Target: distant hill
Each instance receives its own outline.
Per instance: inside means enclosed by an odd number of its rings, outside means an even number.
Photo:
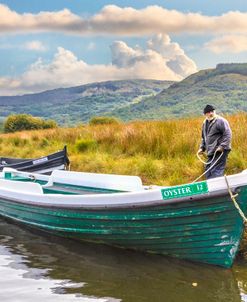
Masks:
[[[17,96],[0,96],[0,117],[3,119],[10,114],[25,113],[44,118],[54,119],[61,125],[73,125],[82,122],[87,122],[91,117],[101,115],[111,115],[112,110],[119,110],[128,105],[138,103],[145,97],[155,95],[171,85],[173,82],[168,81],[146,80],[124,80],[120,81],[110,81],[90,84],[69,88],[63,88],[47,91],[40,93]]]
[[[203,107],[207,104],[215,104],[218,113],[234,113],[240,111],[247,111],[247,63],[245,64],[218,64],[215,69],[202,70],[186,78],[180,82],[176,82],[149,80],[133,80],[111,81],[90,84],[69,88],[62,88],[35,94],[31,94],[20,96],[0,97],[0,118],[3,118],[13,113],[26,113],[43,118],[54,119],[59,125],[73,125],[88,122],[93,116],[114,116],[120,118],[125,121],[140,119],[166,119],[182,117],[189,117],[201,115]]]
[[[214,104],[218,112],[229,113],[233,113],[239,111],[247,111],[247,64],[220,64],[214,69],[203,70],[188,77],[182,81],[173,84],[156,95],[152,97],[147,98],[136,104],[131,104],[123,109],[115,109],[112,114],[126,120],[133,119],[164,119],[188,116],[197,116],[202,114],[203,107],[207,104]]]

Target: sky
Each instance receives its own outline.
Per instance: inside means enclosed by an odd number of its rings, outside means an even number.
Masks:
[[[215,68],[218,63],[247,62],[247,0],[155,0],[122,1],[90,0],[0,0],[0,95],[19,95],[44,91],[64,87],[70,87],[95,82],[126,79],[150,79],[179,81],[188,76],[202,69]]]

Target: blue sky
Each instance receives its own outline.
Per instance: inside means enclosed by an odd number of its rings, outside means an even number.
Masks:
[[[118,1],[98,0],[42,0],[44,1],[36,0],[9,0],[5,1],[1,1],[1,3],[5,4],[11,8],[19,12],[31,12],[36,13],[42,11],[59,10],[64,8],[68,8],[72,11],[76,13],[82,13],[87,12],[92,14],[100,10],[104,5],[114,4],[121,7],[128,7],[126,6],[134,7],[139,9],[151,5],[157,5],[165,7],[169,9],[174,9],[179,10],[185,12],[191,11],[192,12],[202,12],[209,15],[215,15],[230,11],[230,10],[235,11],[235,10],[246,11],[247,5],[245,0],[216,0],[206,1],[194,0],[162,0],[158,1],[146,0],[139,0],[135,1],[131,0]]]
[[[164,80],[179,80],[201,69],[214,68],[218,63],[227,62],[247,62],[247,1],[241,0],[232,1],[228,0],[206,1],[172,0],[162,1],[140,0],[136,1],[76,0],[10,0],[0,2],[0,95],[12,95],[36,92],[61,87],[68,87],[97,81],[114,80],[132,78],[148,78]]]

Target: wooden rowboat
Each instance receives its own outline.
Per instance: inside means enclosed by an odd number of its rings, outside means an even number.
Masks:
[[[143,186],[140,177],[63,171],[53,171],[50,176],[33,173],[22,172],[5,168],[1,174],[0,185],[0,215],[13,219],[24,224],[63,236],[83,240],[98,242],[118,247],[159,254],[226,267],[231,267],[238,249],[244,229],[243,221],[229,195],[229,188],[233,192],[238,194],[237,200],[243,211],[247,209],[247,173],[236,174],[227,177],[229,187],[227,185],[225,177],[221,177],[196,183],[170,187],[151,187]]]
[[[66,146],[61,150],[56,152],[39,158],[29,159],[16,158],[0,157],[0,171],[7,167],[17,169],[20,171],[25,171],[41,173],[46,173],[46,174],[50,173],[54,170],[64,170],[70,164],[69,160]]]

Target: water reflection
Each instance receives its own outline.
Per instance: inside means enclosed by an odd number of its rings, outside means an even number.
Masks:
[[[0,300],[5,302],[14,301],[53,301],[114,302],[118,301],[131,302],[159,302],[163,301],[170,302],[176,301],[190,302],[227,301],[231,302],[247,301],[247,264],[237,264],[232,271],[205,265],[199,265],[167,258],[162,256],[148,255],[111,248],[99,245],[78,243],[73,241],[29,231],[16,225],[0,220],[0,267],[1,271],[0,278]]]
[[[5,302],[12,301],[43,301],[60,301],[62,294],[66,293],[66,289],[73,289],[83,287],[84,283],[73,283],[69,280],[59,280],[47,278],[47,274],[48,270],[42,269],[29,268],[25,265],[25,261],[23,257],[14,255],[9,253],[8,249],[0,247],[0,269],[1,267],[0,284],[1,288],[0,293],[0,299]],[[102,299],[73,294],[68,294],[64,296],[62,301],[102,302],[111,301],[120,301],[115,299],[102,298]]]
[[[240,291],[241,299],[241,301],[247,302],[247,263],[242,261],[243,262],[238,262],[234,267],[233,273],[237,283],[238,287]]]

